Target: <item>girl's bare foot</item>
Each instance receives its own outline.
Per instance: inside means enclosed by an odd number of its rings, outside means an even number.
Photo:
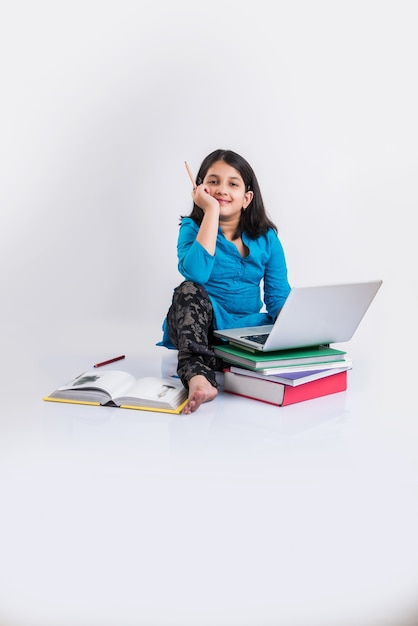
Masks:
[[[189,381],[189,390],[188,401],[182,412],[184,414],[189,414],[197,410],[202,403],[211,401],[217,396],[218,392],[216,388],[202,375],[194,375]]]

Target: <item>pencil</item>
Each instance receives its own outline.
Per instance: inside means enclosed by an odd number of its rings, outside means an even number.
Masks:
[[[196,183],[194,179],[193,175],[189,166],[187,162],[185,160],[185,166],[191,181],[193,186],[193,189],[196,189]]]
[[[96,368],[115,362],[121,360],[125,358],[125,355],[121,355],[105,361],[98,363],[94,365],[94,368]]]

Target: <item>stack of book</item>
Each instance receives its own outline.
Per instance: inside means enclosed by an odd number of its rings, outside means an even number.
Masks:
[[[224,391],[279,406],[283,406],[347,390],[347,372],[353,366],[345,351],[328,346],[319,346],[269,352],[252,352],[229,343],[214,346],[215,354],[229,364],[225,371]]]

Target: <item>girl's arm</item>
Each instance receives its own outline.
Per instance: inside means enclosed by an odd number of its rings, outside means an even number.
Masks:
[[[203,210],[204,214],[196,239],[210,255],[214,256],[216,249],[216,241],[218,232],[220,207],[218,201],[209,194],[209,190],[205,185],[201,184],[193,190],[192,195],[194,202]]]
[[[285,255],[281,243],[276,234],[270,231],[268,235],[268,240],[270,248],[270,256],[265,268],[264,283],[264,299],[267,311],[274,321],[290,292],[290,285],[288,281],[288,276]]]
[[[190,280],[204,285],[210,277],[215,260],[215,255],[210,254],[197,239],[200,228],[191,218],[185,217],[182,221],[180,228],[177,245],[178,267],[179,272],[186,280]]]

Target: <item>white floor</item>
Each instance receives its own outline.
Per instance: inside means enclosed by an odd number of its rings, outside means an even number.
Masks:
[[[41,397],[108,354],[54,346],[46,328],[37,334],[29,326],[4,360],[2,378],[11,373],[4,388],[0,427],[0,626],[395,626],[418,623],[418,418],[413,371],[405,370],[406,384],[394,384],[391,373],[403,374],[387,360],[387,347],[368,328],[345,347],[354,362],[346,392],[280,409],[224,393],[189,417],[114,409],[43,403]],[[137,375],[170,371],[174,355],[158,347],[145,351],[136,346],[122,366]],[[29,381],[22,390],[21,371]]]

